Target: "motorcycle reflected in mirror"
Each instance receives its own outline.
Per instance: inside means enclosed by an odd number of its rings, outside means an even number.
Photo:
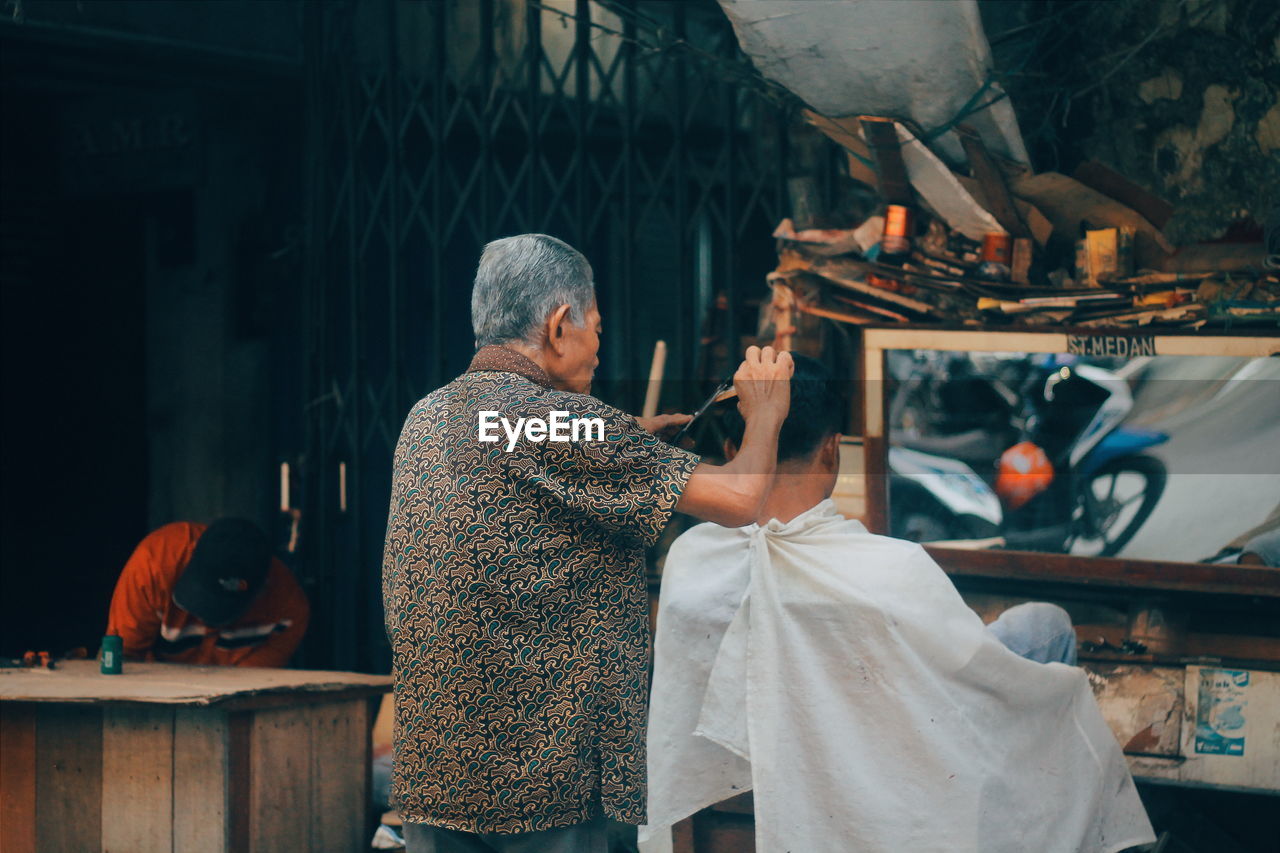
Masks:
[[[1150,517],[1163,492],[1168,476],[1163,462],[1144,451],[1169,440],[1166,434],[1124,424],[1134,405],[1128,383],[1115,373],[1068,356],[1028,356],[1020,354],[974,354],[974,361],[940,353],[904,353],[912,362],[890,370],[899,380],[890,405],[891,417],[905,428],[894,435],[889,455],[891,535],[918,541],[1003,538],[1005,548],[1098,556],[1115,556]]]

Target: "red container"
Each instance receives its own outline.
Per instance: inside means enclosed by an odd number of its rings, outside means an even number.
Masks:
[[[982,262],[990,262],[1010,266],[1012,255],[1012,236],[1007,233],[989,233],[984,235],[981,256]]]

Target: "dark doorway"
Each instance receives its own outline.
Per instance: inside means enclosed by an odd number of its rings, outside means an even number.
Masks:
[[[148,489],[145,336],[145,222],[150,201],[139,197],[76,197],[62,189],[50,97],[6,91],[3,99],[0,213],[3,235],[0,305],[4,406],[0,477],[3,500],[0,537],[0,655],[14,656],[29,648],[59,653],[80,645],[95,651],[104,628],[113,584],[136,542],[146,533]]]

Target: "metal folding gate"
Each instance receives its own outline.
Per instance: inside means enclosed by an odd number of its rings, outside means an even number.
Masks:
[[[554,234],[582,250],[593,262],[606,329],[596,393],[613,404],[637,411],[654,337],[669,339],[669,405],[691,406],[698,393],[700,338],[711,324],[728,343],[751,331],[746,297],[759,294],[784,189],[788,110],[756,84],[715,2],[590,2],[586,0],[368,0],[307,5],[309,255],[306,285],[306,438],[299,466],[305,477],[299,570],[313,595],[313,627],[304,654],[306,665],[376,670],[386,664],[381,622],[380,565],[392,451],[404,416],[414,401],[461,371],[470,357],[469,285],[481,246],[500,235],[536,231]]]

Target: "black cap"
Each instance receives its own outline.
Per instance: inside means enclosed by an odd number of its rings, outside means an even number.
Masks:
[[[251,522],[241,519],[220,519],[209,526],[197,541],[189,563],[175,584],[172,595],[176,604],[211,626],[225,625],[234,621],[245,612],[264,584],[271,560],[270,546],[263,532]]]

